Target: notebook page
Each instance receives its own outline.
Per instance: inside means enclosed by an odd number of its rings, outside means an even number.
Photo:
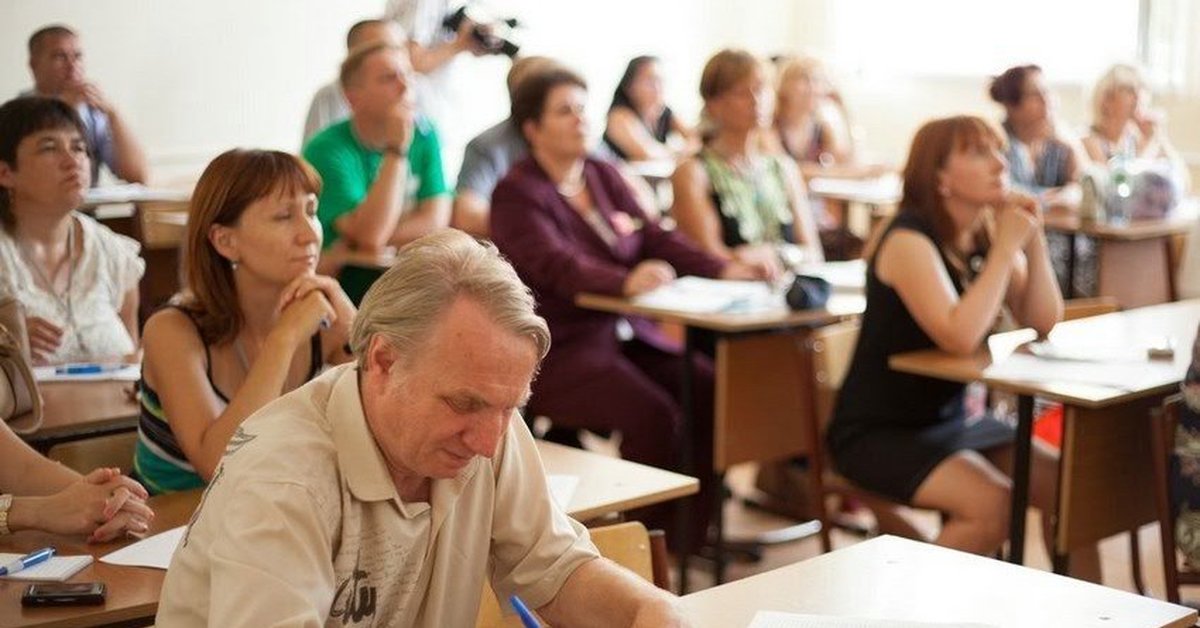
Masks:
[[[119,565],[148,567],[162,569],[167,569],[176,550],[186,532],[187,526],[181,526],[147,538],[101,557],[101,562]]]
[[[36,565],[7,576],[0,576],[0,579],[49,582],[63,582],[93,562],[92,555],[75,555],[73,556],[56,556]],[[0,553],[0,564],[6,564],[21,558],[23,554]]]

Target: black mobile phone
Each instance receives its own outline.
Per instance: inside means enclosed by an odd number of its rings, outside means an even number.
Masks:
[[[104,583],[98,582],[81,582],[77,583],[42,583],[29,585],[22,596],[22,606],[94,605],[104,604],[106,595],[106,588]]]

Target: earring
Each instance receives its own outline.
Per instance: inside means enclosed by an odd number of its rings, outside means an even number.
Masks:
[[[946,198],[950,197],[951,193],[950,189],[946,186],[942,185],[938,189],[939,194],[943,197]]]
[[[230,264],[231,270],[236,272],[239,266],[239,262],[236,260],[230,260]]]

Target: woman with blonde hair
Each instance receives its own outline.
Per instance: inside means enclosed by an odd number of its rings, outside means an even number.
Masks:
[[[843,165],[853,161],[853,147],[848,128],[848,121],[843,101],[830,83],[823,64],[815,57],[784,57],[778,65],[777,93],[773,129],[780,148],[799,163],[801,167]]]
[[[721,50],[706,63],[701,76],[700,93],[704,101],[704,114],[708,127],[703,148],[696,156],[681,163],[673,176],[674,201],[673,214],[681,231],[707,252],[723,259],[740,261],[767,267],[773,276],[782,271],[778,248],[785,244],[800,246],[806,260],[817,261],[824,259],[816,227],[797,165],[789,156],[766,153],[759,148],[759,136],[769,123],[773,98],[764,62],[744,50]]]
[[[1111,67],[1098,81],[1093,92],[1093,119],[1088,135],[1082,139],[1090,159],[1102,164],[1119,155],[1132,159],[1168,160],[1176,172],[1187,174],[1181,158],[1171,145],[1162,128],[1161,114],[1149,108],[1150,92],[1140,71],[1132,65],[1118,64]]]
[[[219,155],[204,171],[193,194],[187,229],[187,292],[146,321],[139,430],[134,471],[153,494],[195,488],[211,480],[219,460],[244,419],[270,401],[310,380],[326,365],[351,360],[345,347],[356,310],[335,280],[315,273],[323,235],[315,210],[321,183],[313,168],[299,158],[282,152],[236,149]]]
[[[1019,323],[1046,335],[1062,316],[1063,303],[1050,263],[1037,202],[1029,196],[1009,191],[1002,137],[978,117],[959,116],[927,122],[916,134],[903,175],[904,183],[900,208],[868,263],[867,302],[858,343],[837,401],[827,438],[837,469],[856,485],[899,502],[941,511],[948,516],[935,541],[941,545],[981,554],[993,553],[1008,537],[1013,429],[990,414],[967,416],[965,385],[892,371],[887,362],[896,353],[935,348],[958,355],[974,354],[984,342],[1003,309]],[[1031,466],[1031,502],[1044,512],[1056,503],[1057,460],[1052,452],[1035,445]],[[1072,565],[1075,574],[1098,579],[1099,563],[1094,551],[1084,551]]]

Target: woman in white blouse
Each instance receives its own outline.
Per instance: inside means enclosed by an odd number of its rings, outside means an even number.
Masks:
[[[0,294],[14,294],[24,308],[34,364],[55,364],[79,361],[113,361],[137,358],[138,283],[145,268],[136,241],[116,233],[76,210],[90,185],[89,158],[82,122],[72,107],[55,99],[24,96],[0,105]]]

